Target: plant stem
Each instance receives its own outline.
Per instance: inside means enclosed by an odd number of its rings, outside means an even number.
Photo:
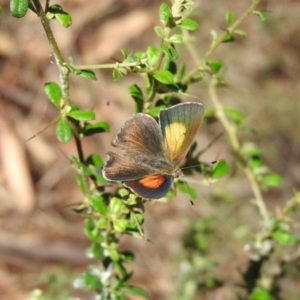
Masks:
[[[147,59],[145,59],[135,62],[122,62],[120,63],[118,62],[110,64],[105,64],[87,65],[83,65],[73,66],[77,69],[113,69],[119,67],[137,67],[147,62]]]
[[[268,212],[266,207],[257,181],[253,173],[244,160],[240,155],[241,147],[236,134],[236,128],[232,125],[227,117],[224,112],[224,108],[221,102],[220,102],[216,93],[216,84],[217,82],[215,77],[213,77],[209,84],[209,92],[215,111],[216,115],[224,127],[234,152],[236,156],[239,160],[242,166],[244,172],[249,182],[256,201],[257,206],[262,217],[266,228],[269,224],[269,217]]]
[[[213,40],[210,47],[204,55],[202,60],[197,64],[195,68],[190,71],[182,80],[181,82],[182,84],[186,84],[190,82],[191,80],[197,73],[207,69],[206,64],[206,62],[219,45],[223,42],[224,38],[229,34],[233,34],[234,30],[250,15],[252,14],[256,7],[260,2],[260,0],[252,0],[252,2],[248,9],[230,26],[221,34],[215,39],[213,39]]]
[[[60,51],[58,47],[52,31],[50,25],[49,20],[46,16],[44,11],[39,0],[32,0],[35,6],[37,13],[37,14],[40,19],[48,40],[54,56],[55,60],[60,72],[60,78],[62,93],[62,99],[63,101],[62,106],[69,105],[70,101],[69,88],[69,70],[65,67],[64,62],[64,60]]]

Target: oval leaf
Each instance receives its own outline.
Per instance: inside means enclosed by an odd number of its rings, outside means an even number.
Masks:
[[[72,132],[70,127],[66,119],[65,118],[61,118],[56,125],[56,136],[60,142],[65,143],[69,142],[71,140],[72,136]]]
[[[184,194],[188,195],[190,198],[195,199],[197,195],[195,190],[189,186],[184,182],[177,182],[176,185],[180,191]]]
[[[235,123],[240,124],[243,122],[244,118],[244,117],[238,110],[230,108],[225,108],[227,109],[224,109],[225,114],[232,119]]]
[[[145,298],[149,297],[148,296],[146,292],[141,288],[140,287],[125,285],[127,286],[123,286],[119,289],[121,290],[127,293],[128,293],[139,296]]]
[[[68,113],[67,116],[79,121],[90,121],[95,119],[95,113],[93,111],[89,110],[76,110]]]
[[[179,28],[184,29],[189,31],[193,31],[198,30],[199,26],[197,22],[191,19],[186,19],[181,22],[181,23],[177,25]]]
[[[224,176],[228,173],[229,169],[229,168],[225,160],[221,159],[223,160],[219,160],[213,167],[213,168],[211,176],[213,178],[219,178]]]
[[[107,215],[108,208],[104,202],[104,200],[101,196],[97,194],[93,194],[89,199],[89,201],[93,209],[99,213],[100,215],[105,216]]]
[[[110,210],[112,214],[118,214],[120,212],[123,205],[123,203],[121,199],[114,197],[113,197],[110,202],[109,207],[110,205]]]
[[[136,84],[129,86],[129,92],[130,94],[133,98],[135,102],[136,106],[136,112],[142,112],[144,103],[143,95],[141,90]]]
[[[108,132],[109,132],[110,129],[108,124],[105,122],[96,122],[98,123],[90,124],[86,124],[84,128],[84,134],[85,136],[89,136],[97,133]]]
[[[281,184],[282,180],[282,179],[279,175],[275,174],[271,174],[264,176],[261,183],[266,186],[279,186]]]
[[[64,27],[67,28],[72,24],[72,20],[71,16],[67,13],[66,12],[62,12],[57,14],[56,13],[55,17],[60,24]]]
[[[171,17],[172,19],[172,14],[170,9],[168,5],[166,3],[162,3],[159,9],[159,17],[161,22],[165,25],[167,25],[168,22]]]
[[[160,82],[164,83],[165,84],[173,84],[174,82],[174,77],[172,73],[166,70],[159,70],[154,72],[153,77]]]
[[[283,245],[293,245],[297,243],[297,238],[294,236],[288,233],[281,230],[276,230],[276,231],[272,233],[272,238],[279,243]]]
[[[129,222],[127,219],[117,219],[113,221],[113,228],[118,232],[124,232],[126,229]]]
[[[181,34],[175,34],[171,36],[168,40],[170,43],[181,44],[183,43],[183,39]]]
[[[208,64],[210,68],[212,73],[214,74],[218,73],[221,68],[222,68],[223,64],[223,62],[214,60],[210,60],[212,61],[208,61],[207,64]]]
[[[87,78],[93,80],[97,80],[97,78],[95,74],[92,70],[88,69],[82,69],[79,75],[85,78]]]
[[[234,15],[232,11],[228,11],[226,14],[225,18],[227,27],[228,27],[233,23],[234,19]]]
[[[60,87],[57,83],[53,82],[49,82],[44,85],[44,90],[48,98],[52,103],[55,107],[60,108],[60,102],[62,95]]]
[[[28,0],[10,0],[10,12],[13,17],[17,18],[21,18],[25,16],[28,10]]]

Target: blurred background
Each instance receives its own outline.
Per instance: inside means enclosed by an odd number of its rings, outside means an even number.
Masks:
[[[36,287],[45,290],[46,299],[64,299],[67,295],[80,296],[88,300],[88,296],[72,289],[73,281],[91,261],[84,255],[89,243],[83,233],[83,217],[72,212],[72,206],[83,199],[75,183],[75,171],[70,167],[69,158],[77,153],[73,142],[63,145],[56,140],[53,126],[28,142],[25,141],[36,134],[57,116],[57,111],[47,100],[43,90],[44,82],[59,81],[57,69],[39,19],[30,10],[22,20],[10,17],[8,1],[0,0],[3,9],[0,19],[0,272],[0,299],[27,299],[29,292]],[[241,283],[240,270],[246,267],[249,255],[243,246],[251,240],[251,234],[260,228],[257,209],[249,203],[253,193],[239,169],[233,169],[228,177],[208,186],[201,186],[201,176],[193,178],[198,195],[192,208],[187,196],[181,194],[167,203],[147,203],[144,230],[151,243],[129,237],[121,237],[121,248],[135,252],[135,262],[128,267],[134,271],[131,282],[144,288],[149,294],[149,299],[233,299],[231,292]],[[240,138],[254,141],[262,150],[263,161],[284,178],[282,185],[264,193],[266,204],[273,211],[292,197],[294,190],[300,187],[299,154],[300,142],[300,75],[300,28],[299,24],[300,2],[292,0],[283,1],[263,0],[260,8],[267,13],[267,21],[261,22],[257,16],[250,16],[240,27],[247,32],[247,37],[238,37],[234,43],[221,45],[211,58],[222,60],[225,64],[224,75],[230,86],[218,90],[220,99],[226,107],[236,108],[246,116],[246,124],[255,130],[251,133],[241,134]],[[153,0],[67,0],[58,2],[73,18],[73,25],[67,30],[55,22],[51,22],[55,37],[65,59],[71,56],[75,65],[109,63],[122,58],[119,50],[124,47],[129,53],[145,49],[149,45],[159,46],[159,41],[152,28],[159,24],[158,11],[161,1]],[[97,121],[107,121],[111,128],[110,133],[89,137],[83,141],[85,154],[98,153],[104,159],[113,139],[125,120],[134,113],[134,104],[128,93],[128,86],[143,80],[136,75],[127,74],[121,81],[113,82],[111,70],[96,71],[98,80],[94,82],[71,74],[71,100],[83,109],[94,109]],[[196,1],[198,12],[192,17],[199,22],[200,28],[195,34],[194,45],[200,57],[209,47],[211,39],[210,29],[221,31],[225,26],[225,14],[229,9],[238,17],[249,5],[251,1]],[[225,135],[200,157],[202,161],[210,162],[224,157],[229,163],[233,160]],[[197,138],[199,149],[204,148],[223,128],[218,124],[211,125],[204,123]],[[284,299],[298,299],[300,284],[299,266],[292,279],[281,282],[286,291]],[[190,90],[207,108],[211,107],[206,87],[197,83]],[[183,47],[178,47],[189,69],[194,65],[192,59]]]

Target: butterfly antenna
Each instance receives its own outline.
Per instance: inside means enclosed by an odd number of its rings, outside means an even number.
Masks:
[[[224,131],[221,132],[214,137],[204,148],[197,153],[196,158],[198,158],[199,157],[209,149],[210,149],[213,144],[220,138],[221,138],[224,133]]]
[[[187,169],[191,168],[200,167],[203,165],[208,166],[210,166],[216,163],[218,161],[216,160],[213,161],[208,163],[203,162],[197,165],[194,165],[181,168],[181,170]]]

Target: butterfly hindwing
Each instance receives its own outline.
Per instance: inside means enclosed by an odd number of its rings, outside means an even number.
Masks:
[[[199,103],[182,103],[167,109],[161,110],[159,116],[160,124],[163,137],[165,151],[168,158],[177,165],[184,159],[194,139],[196,134],[200,127],[203,119],[203,105]]]
[[[160,174],[156,175],[151,175],[144,178],[132,181],[127,181],[124,185],[128,187],[141,197],[147,199],[158,199],[162,197],[167,193],[171,186],[174,178],[173,176],[163,175],[158,175]]]
[[[108,158],[104,166],[103,171],[103,175],[106,179],[114,181],[123,181],[134,180],[145,177],[149,175],[153,172],[152,168],[146,164],[142,164],[138,159],[135,159],[129,155],[122,154],[118,154],[113,152],[108,152]]]

